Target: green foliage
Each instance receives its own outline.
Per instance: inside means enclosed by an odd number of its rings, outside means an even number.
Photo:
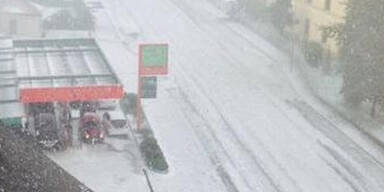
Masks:
[[[292,8],[292,4],[291,0],[277,0],[268,8],[270,9],[271,19],[272,24],[278,29],[280,33],[283,33],[285,28],[285,27],[290,26],[293,24],[293,17]]]
[[[314,67],[318,67],[320,64],[322,59],[323,49],[320,43],[312,41],[311,41],[307,43],[305,51],[305,57],[308,63],[312,65]]]
[[[137,96],[137,95],[133,93],[125,93],[123,97],[120,101],[120,105],[123,111],[126,115],[136,115]]]
[[[365,100],[371,101],[375,98],[379,97],[383,97],[384,93],[384,34],[384,0],[349,0],[346,4],[346,12],[345,23],[326,27],[324,28],[329,36],[335,38],[341,47],[341,57],[344,61],[343,76],[343,87],[342,92],[347,102],[353,105],[358,104]]]
[[[139,134],[144,138],[154,137],[153,132],[148,126],[143,126],[138,130],[137,131],[138,135]]]
[[[73,5],[75,12],[77,16],[76,19],[77,19],[79,24],[83,26],[85,29],[93,31],[95,26],[95,21],[94,17],[87,6],[85,4],[82,0],[76,0],[78,1],[74,1],[74,5]]]
[[[143,155],[147,165],[150,169],[158,171],[167,171],[168,169],[168,165],[162,152],[155,138],[151,137],[145,137],[143,141],[140,145],[140,149]]]
[[[154,137],[153,133],[147,120],[144,113],[142,113],[142,123],[141,127],[137,132],[143,140],[140,145],[140,150],[148,167],[153,170],[162,172],[167,171],[168,165],[159,145]],[[120,101],[121,108],[126,115],[130,114],[136,116],[137,95],[134,93],[125,93],[123,97]]]
[[[46,19],[43,24],[46,29],[67,30],[89,30],[93,31],[94,29],[95,21],[93,16],[89,9],[86,6],[83,1],[77,0],[72,2],[65,8],[64,8],[57,13]]]

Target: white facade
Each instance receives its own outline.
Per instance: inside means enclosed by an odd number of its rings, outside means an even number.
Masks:
[[[24,0],[0,0],[0,33],[7,36],[20,37],[38,37],[42,36],[42,22],[41,15],[37,8],[29,2]]]

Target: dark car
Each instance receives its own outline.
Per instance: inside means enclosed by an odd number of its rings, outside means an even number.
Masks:
[[[37,116],[36,138],[39,144],[43,149],[52,150],[56,150],[61,148],[61,142],[59,137],[58,132],[55,116],[53,114],[49,113],[42,113]]]
[[[101,127],[101,123],[100,119],[96,113],[88,112],[81,117],[80,121],[80,128],[82,140],[87,143],[91,143],[94,144],[98,142],[103,142],[104,140],[104,132],[102,128]]]

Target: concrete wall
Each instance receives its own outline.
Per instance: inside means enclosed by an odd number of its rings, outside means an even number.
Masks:
[[[22,36],[29,37],[38,37],[42,36],[42,24],[41,17],[37,15],[12,14],[6,13],[0,13],[0,33],[2,33],[6,35],[9,35],[18,37]],[[13,22],[14,20],[15,24],[16,33],[12,33],[11,24],[12,20]]]

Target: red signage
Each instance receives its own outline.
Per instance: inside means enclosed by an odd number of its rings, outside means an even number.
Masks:
[[[58,101],[60,102],[83,101],[87,101],[105,99],[118,99],[122,98],[123,94],[123,87],[119,85],[114,85],[116,86],[110,85],[112,86],[98,86],[76,87],[49,88],[29,88],[20,90],[20,98],[23,104],[24,103],[52,102]]]

